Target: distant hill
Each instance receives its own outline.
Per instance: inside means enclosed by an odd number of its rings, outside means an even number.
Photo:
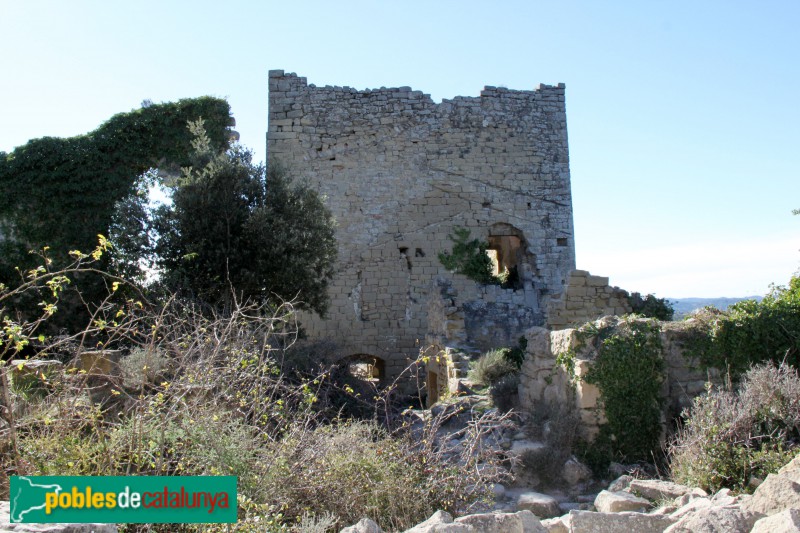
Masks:
[[[746,297],[730,297],[708,298],[699,298],[695,297],[689,298],[666,298],[672,305],[675,311],[674,319],[679,320],[693,311],[708,306],[712,306],[721,310],[726,310],[728,306],[739,301],[752,299],[758,301],[762,300],[763,296],[750,296]]]

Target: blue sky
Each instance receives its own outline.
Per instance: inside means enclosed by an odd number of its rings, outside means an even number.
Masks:
[[[544,2],[408,1],[275,2],[271,1],[24,1],[0,0],[0,150],[8,151],[35,137],[76,135],[92,130],[115,113],[136,109],[145,98],[158,102],[209,94],[229,99],[243,143],[263,160],[267,114],[267,70],[280,69],[298,73],[318,85],[344,85],[360,88],[411,86],[439,100],[459,95],[477,96],[485,84],[528,90],[540,83],[566,83],[568,121],[578,267],[605,276],[621,288],[664,296],[739,296],[766,293],[769,283],[785,283],[800,265],[800,216],[792,217],[791,210],[800,206],[800,2],[793,0],[753,2],[729,1]]]

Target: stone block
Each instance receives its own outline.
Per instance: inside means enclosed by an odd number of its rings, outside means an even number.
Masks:
[[[597,496],[594,502],[594,505],[598,512],[609,513],[615,513],[629,511],[642,512],[651,507],[651,503],[646,499],[638,497],[628,492],[611,492],[603,489]]]
[[[577,532],[608,533],[662,533],[668,527],[673,524],[674,520],[668,516],[626,512],[608,514],[588,511],[573,511],[569,513],[570,531]]]
[[[579,381],[576,385],[576,406],[581,409],[593,409],[597,407],[600,396],[599,388],[596,385],[590,384],[584,381]]]
[[[800,533],[800,510],[796,509],[789,509],[779,513],[768,517],[762,518],[756,521],[750,533]]]
[[[587,285],[591,287],[600,287],[607,286],[609,282],[609,278],[607,277],[589,275],[591,276],[587,276],[586,281]]]
[[[516,506],[519,511],[526,510],[531,512],[539,519],[556,517],[560,515],[560,509],[557,500],[551,496],[544,494],[531,491],[525,491],[517,495],[516,502]]]

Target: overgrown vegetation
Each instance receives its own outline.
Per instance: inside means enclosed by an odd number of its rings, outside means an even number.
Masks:
[[[664,321],[669,321],[673,319],[674,315],[674,309],[671,303],[664,298],[658,298],[653,294],[648,294],[643,296],[637,292],[633,292],[628,297],[628,301],[631,306],[633,313],[639,315],[649,318],[653,318]]]
[[[709,390],[708,395],[696,397],[684,425],[670,446],[672,476],[676,481],[692,486],[698,486],[712,493],[724,487],[748,492],[769,473],[774,473],[796,455],[800,441],[800,381],[797,370],[785,364],[777,367],[772,361],[752,367],[744,376],[738,390]]]
[[[47,376],[46,395],[22,397],[20,388],[1,387],[4,423],[0,429],[0,461],[8,469],[2,474],[59,475],[237,475],[240,498],[238,531],[282,530],[317,519],[342,527],[369,515],[387,529],[403,530],[425,519],[438,508],[461,514],[481,505],[493,481],[499,481],[494,452],[483,447],[488,435],[498,430],[503,418],[492,412],[476,416],[457,435],[458,447],[440,435],[442,420],[436,417],[411,425],[401,413],[409,400],[396,401],[395,389],[358,391],[338,381],[336,368],[325,364],[291,366],[290,349],[298,334],[293,307],[233,303],[224,316],[211,314],[175,297],[160,305],[126,297],[119,280],[108,278],[110,293],[94,313],[93,329],[72,338],[77,366],[83,353],[98,346],[125,350],[121,373],[101,376],[66,368]],[[0,301],[4,323],[0,352],[4,357],[35,340],[46,353],[60,349],[67,339],[38,337],[37,323],[14,322],[6,305],[19,292],[54,287],[51,310],[58,305],[59,285],[67,284],[70,276],[95,264],[106,250],[103,240],[93,254],[83,254],[68,268],[55,271],[50,262],[28,273],[30,284],[1,290]],[[348,412],[365,414],[360,418],[344,418],[343,403],[361,406]],[[18,366],[0,368],[2,379]],[[8,490],[7,479],[0,479],[0,493]],[[177,531],[174,524],[160,530]]]
[[[777,286],[760,302],[749,300],[738,302],[730,306],[726,312],[706,313],[694,316],[701,326],[691,350],[704,366],[718,368],[726,372],[734,381],[753,365],[768,361],[779,364],[784,362],[796,368],[800,367],[800,277],[792,276],[788,287]]]
[[[53,259],[66,260],[68,251],[90,249],[95,245],[97,234],[109,235],[118,209],[134,215],[148,199],[142,195],[141,176],[154,167],[176,171],[187,164],[191,148],[192,135],[186,128],[187,121],[204,118],[210,144],[217,150],[226,150],[230,141],[232,120],[228,103],[218,98],[203,97],[162,104],[152,104],[132,112],[117,114],[91,133],[66,139],[49,137],[35,139],[7,154],[0,155],[0,282],[10,284],[19,280],[15,268],[28,270],[38,263],[27,252],[49,246]],[[117,248],[115,262],[128,266],[127,274],[138,270],[139,252],[136,246]],[[135,217],[116,217],[117,222],[123,219],[133,246],[142,234]],[[102,291],[84,281],[84,297],[94,297],[88,289]]]
[[[451,252],[444,251],[438,254],[439,260],[444,267],[453,272],[464,275],[478,283],[487,284],[501,284],[505,280],[494,275],[494,268],[491,258],[487,255],[488,244],[478,238],[470,240],[471,233],[469,229],[461,227],[455,227],[452,234],[447,237],[454,243]]]
[[[608,423],[606,431],[613,442],[613,451],[631,460],[650,460],[652,450],[657,449],[661,432],[661,402],[660,391],[663,380],[664,365],[659,326],[655,321],[629,320],[619,323],[615,332],[602,339],[597,358],[585,378],[586,382],[595,385],[599,388]]]
[[[508,356],[510,349],[506,348],[490,350],[470,363],[470,370],[468,374],[468,379],[474,383],[481,386],[492,386],[506,376],[517,373],[518,369],[514,361],[510,360]]]
[[[524,467],[548,485],[558,485],[562,483],[562,476],[565,462],[571,457],[575,448],[578,444],[578,429],[580,421],[578,414],[568,405],[553,403],[543,402],[534,406],[526,428],[527,433],[535,440],[544,443],[543,447],[528,451],[521,457]]]
[[[660,391],[664,376],[664,363],[658,322],[651,319],[644,319],[633,316],[623,319],[617,324],[599,328],[593,323],[587,324],[578,331],[579,346],[557,356],[557,361],[577,380],[575,365],[576,352],[582,349],[588,341],[594,342],[597,355],[588,373],[580,378],[598,387],[600,394],[600,404],[604,410],[607,422],[600,426],[600,433],[590,446],[578,446],[580,454],[596,473],[602,472],[612,460],[623,461],[647,461],[653,459],[653,452],[658,449],[662,431],[661,420],[662,400]]]

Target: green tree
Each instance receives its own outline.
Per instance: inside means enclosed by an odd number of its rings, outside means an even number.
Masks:
[[[190,126],[195,135],[193,165],[185,169],[173,188],[172,204],[160,207],[154,217],[159,235],[156,251],[164,285],[168,290],[181,290],[216,308],[228,309],[234,293],[239,300],[254,299],[260,301],[274,297],[298,302],[298,307],[323,314],[328,306],[327,285],[332,276],[336,253],[333,218],[318,194],[306,184],[293,182],[284,168],[276,162],[271,163],[268,170],[252,163],[251,153],[238,146],[221,153],[214,150],[203,130],[201,122]]]

